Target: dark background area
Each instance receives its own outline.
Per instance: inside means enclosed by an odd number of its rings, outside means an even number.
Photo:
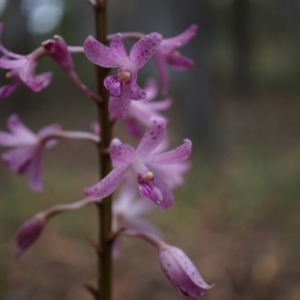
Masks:
[[[183,249],[192,259],[207,282],[217,285],[207,293],[206,299],[300,300],[300,243],[299,236],[300,126],[299,115],[300,35],[300,2],[296,0],[189,0],[185,1],[173,0],[156,1],[142,0],[109,0],[109,32],[138,31],[147,33],[158,31],[165,37],[171,37],[178,34],[194,23],[199,25],[198,35],[180,51],[195,61],[195,66],[186,72],[176,72],[170,69],[170,94],[174,100],[172,108],[167,114],[171,121],[169,126],[172,136],[172,145],[177,145],[186,137],[193,139],[194,149],[191,159],[193,166],[186,178],[186,184],[175,191],[175,204],[167,212],[156,211],[148,217],[164,231],[167,241]],[[34,214],[54,204],[78,200],[83,197],[82,187],[88,186],[97,181],[96,153],[94,148],[81,142],[62,142],[44,155],[44,173],[45,193],[38,195],[28,190],[26,178],[19,178],[0,163],[0,299],[19,299],[92,299],[83,287],[84,283],[95,284],[96,257],[83,237],[96,235],[96,213],[92,207],[79,212],[64,215],[50,222],[39,241],[17,262],[14,257],[14,236],[18,227]],[[27,54],[39,46],[41,42],[58,33],[71,45],[82,45],[87,35],[94,33],[94,21],[92,11],[86,1],[54,0],[12,0],[2,1],[3,9],[1,19],[4,23],[3,44],[13,52]],[[0,128],[5,131],[5,121],[10,114],[17,113],[30,128],[37,130],[46,124],[60,122],[66,130],[90,130],[90,125],[97,118],[94,104],[74,88],[61,70],[48,59],[43,58],[37,71],[52,70],[54,75],[51,85],[40,93],[34,93],[22,85],[10,98],[0,101]],[[155,252],[138,241],[126,240],[122,255],[115,265],[115,299],[173,299],[180,296],[160,272]],[[84,56],[74,56],[76,70],[90,88],[95,89],[94,67]],[[158,79],[154,63],[150,62],[138,75],[141,87],[149,75]],[[118,126],[115,134],[123,140],[124,131]],[[1,86],[6,83],[5,72],[0,70]]]

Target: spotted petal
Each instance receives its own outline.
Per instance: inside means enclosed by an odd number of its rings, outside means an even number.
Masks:
[[[130,99],[131,98],[133,100],[140,100],[145,99],[147,95],[145,91],[139,87],[135,81],[134,79],[131,83]]]
[[[94,63],[94,64],[107,68],[114,68],[121,67],[123,64],[123,60],[118,56],[108,47],[99,42],[91,36],[90,36],[85,40],[84,45],[84,52],[88,59]]]
[[[111,171],[108,175],[95,185],[84,189],[85,194],[95,200],[99,200],[104,198],[111,194],[114,190],[116,190],[123,178],[128,168],[128,164],[126,164],[118,166]]]
[[[111,96],[109,100],[109,111],[112,116],[117,119],[125,120],[127,117],[128,111],[130,106],[131,100],[129,97],[124,97],[122,100],[121,97],[115,97]]]
[[[122,143],[119,139],[115,138],[111,141],[110,148],[110,153],[113,165],[118,166],[131,163],[131,162],[134,157],[134,150],[128,145]]]
[[[118,57],[118,58],[124,62],[130,61],[129,60],[129,58],[127,54],[121,36],[120,32],[113,37],[113,38],[110,45],[110,48],[113,54]]]
[[[149,122],[150,124],[145,133],[136,150],[136,154],[141,156],[144,157],[151,152],[159,145],[163,138],[165,134],[166,122],[163,118],[157,117],[151,117]]]
[[[157,33],[152,33],[147,35],[134,44],[130,52],[130,57],[131,61],[135,64],[138,69],[142,68],[147,62],[159,46],[162,40],[162,38],[161,34]]]

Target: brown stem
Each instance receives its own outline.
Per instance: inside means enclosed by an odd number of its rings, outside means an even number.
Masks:
[[[98,278],[99,300],[111,300],[112,290],[112,245],[107,241],[111,231],[112,217],[112,195],[110,195],[100,203],[97,205],[99,218],[99,245],[103,252],[98,253]],[[103,84],[104,79],[108,74],[110,70],[97,66],[96,67],[96,73],[98,94],[101,98],[102,102],[98,104],[98,117],[101,128],[100,132],[101,136],[101,143],[98,149],[100,165],[100,177],[103,178],[111,171],[111,161],[109,155],[105,154],[105,149],[109,148],[109,145],[112,138],[112,126],[109,115],[108,106],[109,95]],[[96,37],[98,41],[104,44],[107,44],[107,0],[96,0],[93,6],[94,7],[96,27]]]

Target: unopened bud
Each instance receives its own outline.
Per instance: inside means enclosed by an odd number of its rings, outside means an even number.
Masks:
[[[186,296],[190,299],[198,299],[204,295],[204,290],[212,287],[205,282],[202,277],[199,273],[194,265],[191,261],[182,250],[176,247],[164,244],[164,246],[159,249],[159,262],[161,267],[163,271],[166,276],[170,281],[177,289],[182,297]]]
[[[72,57],[68,49],[67,45],[62,37],[61,37],[57,35],[52,39],[48,40],[42,43],[42,45],[44,49],[48,56],[50,56],[61,68],[65,70],[69,70],[73,69],[73,62]]]
[[[29,247],[37,240],[41,233],[46,223],[46,219],[43,215],[39,214],[30,219],[23,224],[19,229],[17,233],[16,239],[17,245],[17,250],[16,257],[19,258],[27,249]]]

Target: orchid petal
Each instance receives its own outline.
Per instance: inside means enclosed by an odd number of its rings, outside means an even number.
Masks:
[[[172,205],[174,201],[174,197],[171,190],[170,189],[165,182],[160,176],[160,175],[154,172],[153,184],[159,189],[163,196],[162,201],[159,202],[161,203],[155,203],[158,204],[159,208],[164,209],[165,209]]]
[[[174,198],[172,193],[170,189],[166,184],[159,174],[155,173],[154,175],[153,179],[144,182],[140,181],[139,184],[139,190],[141,195],[146,198],[149,199],[155,203],[161,209],[165,209],[169,207],[174,202]]]
[[[146,91],[147,96],[145,100],[146,101],[152,100],[153,99],[157,96],[158,92],[158,87],[156,82],[155,79],[149,77],[145,84],[144,89],[145,93]]]
[[[162,51],[163,54],[169,54],[173,52],[173,51],[187,43],[190,40],[197,34],[198,26],[195,24],[193,24],[183,32],[180,34],[174,37],[165,39],[162,42],[159,51]],[[175,49],[174,47],[175,45]]]
[[[134,151],[129,145],[125,144],[122,143],[119,139],[115,138],[111,141],[110,148],[110,155],[112,160],[113,166],[118,166],[131,163],[134,157]]]
[[[26,60],[24,59],[11,60],[9,59],[0,58],[0,68],[7,69],[14,69],[23,67],[23,66],[26,62]]]
[[[16,83],[9,84],[4,86],[0,88],[0,100],[5,98],[9,96],[18,88],[20,84],[19,82],[14,82]]]
[[[109,111],[112,116],[117,119],[125,120],[127,117],[128,111],[130,106],[131,100],[129,97],[123,98],[123,100],[122,101],[121,97],[115,97],[111,96],[109,100]]]
[[[136,138],[140,139],[143,135],[143,131],[141,126],[137,121],[135,118],[129,116],[126,120],[125,123],[125,129],[128,134],[135,138]],[[131,108],[133,103],[131,103]]]
[[[156,112],[156,110],[163,110],[169,108],[171,104],[171,100],[170,99],[166,99],[166,100],[154,102],[153,103],[149,102],[149,103],[145,100],[141,101],[137,101],[131,102],[130,108],[129,111],[129,115],[136,118],[140,122],[148,127],[149,123],[149,119],[153,116],[163,117],[160,113]]]
[[[141,100],[146,98],[147,96],[146,92],[138,86],[134,79],[131,83],[130,99],[135,100]]]
[[[191,168],[191,164],[188,162],[180,162],[182,163],[178,163],[171,165],[154,165],[150,167],[154,170],[154,171],[159,173],[164,179],[167,185],[172,189],[180,186],[184,183],[184,179],[183,175]]]
[[[180,146],[174,149],[160,154],[156,154],[151,156],[146,157],[145,163],[148,163],[152,165],[163,165],[179,163],[185,160],[191,155],[192,149],[192,144],[190,140],[189,139],[185,139],[183,144]]]
[[[17,136],[12,135],[12,134],[1,131],[0,132],[0,144],[1,146],[12,147],[24,146],[24,141],[20,141],[20,138]]]
[[[20,148],[9,150],[3,153],[2,154],[2,158],[6,166],[7,167],[15,172],[19,174],[22,174],[26,172],[28,168],[32,158],[34,156],[35,152],[35,147],[23,147],[21,148]]]
[[[162,38],[161,34],[157,33],[152,33],[147,35],[135,43],[130,52],[130,57],[131,61],[135,64],[138,69],[142,68],[147,62],[159,46],[162,40]]]
[[[194,61],[180,54],[174,53],[173,55],[169,55],[166,59],[166,60],[170,66],[179,71],[184,71],[188,69],[194,65]]]
[[[111,194],[118,186],[122,180],[128,168],[128,164],[126,164],[115,167],[110,173],[94,186],[90,187],[84,189],[85,194],[95,200],[99,200],[104,198]]]
[[[25,140],[28,144],[32,144],[35,143],[37,139],[35,133],[34,133],[19,119],[18,115],[14,114],[15,115],[11,115],[7,120],[6,124],[9,130],[14,134],[20,139],[22,139],[25,143]]]
[[[25,84],[32,90],[35,92],[38,92],[45,88],[50,84],[52,77],[52,73],[50,72],[46,72],[36,76],[32,77],[30,77],[25,74],[21,74],[23,72],[20,72],[20,76],[20,77]]]
[[[124,62],[130,61],[129,60],[129,58],[127,54],[121,36],[121,34],[119,33],[115,35],[111,41],[110,48],[113,54],[118,57],[118,58]]]
[[[111,96],[116,97],[120,97],[121,95],[121,84],[116,75],[112,76],[107,76],[104,81],[104,85],[109,92]]]
[[[162,118],[158,117],[151,117],[149,121],[150,124],[145,133],[136,150],[136,154],[141,156],[144,157],[151,152],[159,145],[163,138],[164,137],[166,125],[166,121]]]
[[[161,84],[161,90],[163,95],[167,94],[169,85],[169,79],[167,69],[165,62],[159,55],[160,54],[155,54],[154,57],[154,59],[156,63],[160,78]]]
[[[119,105],[125,110],[122,112],[120,112],[120,109],[116,109],[116,111],[119,111],[119,114],[122,119],[126,119],[130,105],[131,100],[130,97],[131,87],[130,83],[126,83],[124,81],[121,85],[121,90],[120,103]]]
[[[94,64],[107,68],[114,68],[121,67],[123,63],[123,60],[121,59],[108,47],[99,42],[91,36],[90,36],[85,40],[84,45],[84,52],[88,59],[94,63]]]
[[[36,192],[41,192],[43,191],[42,180],[42,149],[41,147],[37,147],[29,167],[28,170],[28,182],[31,189]]]
[[[152,111],[161,110],[165,110],[169,108],[172,104],[172,100],[171,98],[167,98],[167,99],[159,101],[148,103],[147,104],[148,109]]]

